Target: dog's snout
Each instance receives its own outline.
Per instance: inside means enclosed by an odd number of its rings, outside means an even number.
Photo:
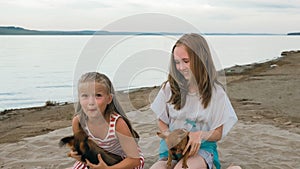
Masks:
[[[176,148],[172,147],[174,148],[169,149],[172,151],[176,151]]]

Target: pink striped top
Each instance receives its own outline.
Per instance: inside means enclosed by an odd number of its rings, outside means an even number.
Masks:
[[[97,138],[93,136],[87,126],[86,127],[85,129],[88,131],[88,135],[97,143],[98,143],[99,147],[100,147],[110,152],[118,155],[124,158],[126,158],[126,155],[122,148],[116,135],[116,129],[115,131],[117,119],[121,117],[119,114],[114,113],[110,115],[110,120],[108,132],[105,138],[103,139]],[[87,169],[86,164],[79,161],[76,161],[74,165],[73,164],[73,169]],[[144,165],[144,157],[139,147],[140,161],[140,166],[133,168],[136,169],[143,169]]]

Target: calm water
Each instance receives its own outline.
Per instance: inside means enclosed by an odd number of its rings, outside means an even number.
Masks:
[[[0,110],[44,105],[45,101],[74,102],[73,91],[74,82],[76,82],[80,72],[95,70],[103,72],[111,78],[117,89],[121,90],[145,86],[159,85],[165,80],[167,71],[169,57],[172,46],[176,40],[176,37],[143,36],[135,37],[109,37],[111,36],[99,37],[101,40],[93,40],[92,36],[0,36],[0,75],[1,79],[0,88]],[[206,36],[214,51],[213,53],[215,62],[218,69],[229,67],[238,64],[246,64],[256,62],[261,62],[279,57],[282,50],[295,50],[300,48],[300,36]],[[114,39],[116,43],[111,45],[111,39]]]

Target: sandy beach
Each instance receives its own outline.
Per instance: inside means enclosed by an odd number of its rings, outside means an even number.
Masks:
[[[269,169],[293,169],[300,168],[300,116],[299,112],[300,108],[300,51],[293,52],[291,51],[283,53],[283,57],[263,63],[255,63],[247,65],[237,66],[225,69],[226,77],[226,88],[227,92],[239,119],[238,123],[234,127],[226,137],[218,143],[218,147],[222,168],[227,168],[230,164],[239,165],[243,168],[248,169],[256,169],[260,168]],[[0,113],[0,168],[7,169],[13,168],[24,169],[31,169],[62,168],[71,167],[74,162],[74,159],[67,157],[68,148],[59,148],[58,143],[61,138],[72,134],[71,127],[71,120],[74,113],[74,105],[71,103],[62,103],[60,104],[30,108],[7,110]],[[145,169],[147,169],[157,160],[158,152],[158,143],[159,139],[156,135],[157,128],[156,123],[156,118],[149,108],[149,105],[154,98],[160,87],[150,87],[148,88],[141,88],[127,92],[119,92],[117,95],[135,128],[141,137],[140,144],[146,158],[146,164]]]

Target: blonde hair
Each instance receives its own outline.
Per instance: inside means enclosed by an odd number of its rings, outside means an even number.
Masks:
[[[178,70],[177,70],[174,58],[174,49],[179,46],[184,46],[189,56],[190,60],[190,68],[193,75],[195,81],[198,87],[198,91],[202,100],[202,104],[205,109],[210,102],[212,95],[212,90],[214,86],[214,83],[221,84],[217,79],[217,72],[214,65],[209,47],[205,39],[200,35],[193,33],[189,34],[184,34],[175,44],[172,49],[172,56],[170,62],[170,68],[167,82],[169,82],[171,89],[172,95],[168,103],[174,104],[174,108],[178,110],[182,108],[185,104],[186,100],[186,96],[188,92],[188,82]]]
[[[113,86],[110,80],[106,75],[96,72],[89,72],[84,74],[80,77],[80,78],[78,82],[78,89],[80,85],[81,84],[87,82],[93,82],[102,84],[105,88],[107,92],[107,94],[112,94],[113,98],[112,102],[108,104],[105,110],[104,115],[106,117],[115,112],[121,116],[128,126],[134,138],[139,139],[139,136],[137,132],[133,129],[131,124],[123,109],[120,104],[115,95],[115,91]],[[83,126],[86,126],[86,122],[88,119],[87,115],[83,112],[82,108],[80,103],[78,102],[75,110],[76,112],[80,117],[80,123],[83,129],[86,128]]]

